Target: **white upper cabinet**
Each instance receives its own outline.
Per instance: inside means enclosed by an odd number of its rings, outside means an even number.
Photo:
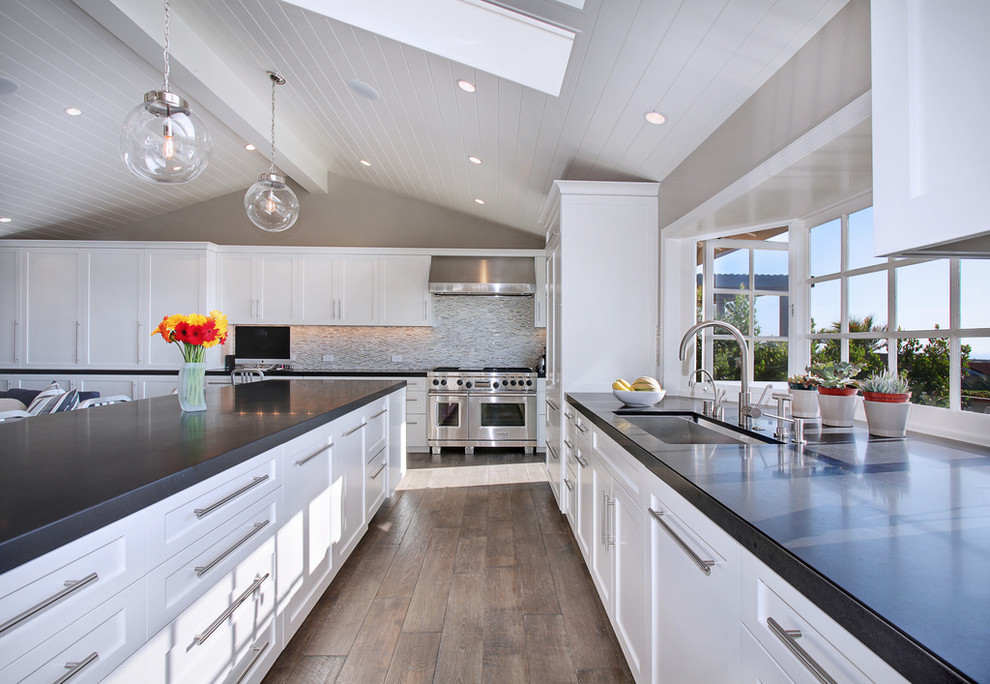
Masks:
[[[86,308],[87,314],[84,327],[86,356],[83,362],[93,365],[117,368],[138,366],[144,361],[142,353],[150,333],[142,307],[143,273],[143,255],[141,250],[108,250],[91,250],[84,256],[88,283]]]
[[[428,282],[431,258],[427,255],[389,255],[381,257],[382,322],[389,325],[425,326],[430,324],[430,296],[428,290]]]
[[[146,365],[176,368],[182,363],[181,353],[174,345],[165,343],[160,337],[150,337],[164,316],[197,313],[206,314],[215,307],[215,287],[211,282],[213,275],[210,260],[212,255],[202,249],[147,249],[145,253],[148,289],[147,296],[148,333],[145,344],[149,344]],[[206,351],[208,363],[219,363],[219,346]]]
[[[871,4],[872,44],[873,164],[875,220],[875,251],[879,254],[990,254],[990,129],[986,124],[990,116],[990,45],[985,34],[990,22],[990,3],[967,0],[946,0],[939,2],[905,2],[901,0],[874,0]]]
[[[294,274],[296,257],[292,255],[265,255],[238,253],[224,253],[219,258],[221,308],[231,324],[246,323],[290,323],[295,319]]]
[[[373,325],[380,324],[379,279],[379,256],[360,255],[335,258],[337,313],[334,322],[340,325]]]
[[[299,312],[296,322],[302,325],[323,325],[332,324],[336,311],[336,303],[334,287],[335,277],[335,259],[331,255],[314,254],[300,256],[297,262],[297,280],[299,284]]]
[[[84,294],[85,290],[83,256],[77,249],[27,249],[25,253],[26,298],[25,335],[25,364],[29,366],[46,366],[59,367],[72,366],[82,363],[85,355],[83,329]]]
[[[15,249],[2,249],[0,253],[0,366],[11,367],[20,363],[20,268],[19,251]]]
[[[536,290],[534,297],[534,327],[547,327],[547,308],[548,304],[546,270],[546,256],[535,257]]]

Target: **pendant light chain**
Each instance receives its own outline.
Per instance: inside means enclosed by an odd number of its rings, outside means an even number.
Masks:
[[[169,12],[170,8],[170,4],[169,0],[164,0],[165,19],[164,28],[164,49],[163,53],[164,61],[164,83],[163,90],[169,93],[169,40],[170,18]]]
[[[272,88],[272,105],[271,128],[271,163],[270,172],[274,174],[275,172],[275,92],[279,77],[275,74],[271,74]]]

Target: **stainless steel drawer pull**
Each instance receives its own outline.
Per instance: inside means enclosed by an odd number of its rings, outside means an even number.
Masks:
[[[565,485],[568,489],[569,491],[573,491],[574,488],[572,483],[566,478],[564,478],[563,481]]]
[[[587,468],[588,464],[586,460],[581,456],[579,452],[574,452],[574,456],[577,461],[582,468]]]
[[[548,406],[553,410],[555,411],[559,410],[559,406],[555,404],[555,403],[548,399],[544,400]]]
[[[270,478],[269,474],[253,478],[252,482],[210,505],[205,508],[199,509],[199,508],[193,510],[197,518],[202,518],[227,503],[253,488],[263,482]]]
[[[607,504],[606,509],[607,513],[606,517],[607,521],[607,527],[606,546],[614,546],[616,542],[615,517],[615,497],[607,497]]]
[[[94,572],[79,580],[68,580],[64,582],[65,588],[56,593],[0,625],[0,635],[19,624],[93,582],[98,581],[98,573]]]
[[[716,562],[712,560],[704,560],[697,555],[676,533],[666,522],[663,518],[663,513],[650,508],[649,512],[661,526],[671,537],[675,542],[706,575],[711,575],[711,566],[715,566]]]
[[[607,544],[607,540],[608,536],[607,531],[607,510],[609,497],[604,490],[600,493],[602,494],[600,513],[600,520],[601,542],[603,546]]]
[[[194,640],[198,646],[201,644],[226,621],[243,602],[252,595],[271,574],[266,572],[265,575],[255,580],[247,590],[242,594],[212,623],[207,628],[204,632],[194,636]]]
[[[383,409],[377,413],[371,416],[372,419],[376,418],[386,413],[387,413],[388,408]]]
[[[98,652],[93,652],[81,661],[71,662],[66,662],[64,666],[68,671],[55,681],[54,684],[62,684],[68,681],[77,674],[81,672],[85,667],[99,658]]]
[[[365,427],[367,424],[365,421],[355,427],[343,433],[343,436],[348,436],[361,429]]]
[[[769,628],[788,649],[822,684],[836,684],[836,682],[812,656],[795,641],[802,636],[801,630],[785,630],[773,617],[768,617],[766,621]]]
[[[379,468],[372,476],[371,474],[371,479],[376,479],[387,466],[387,463],[383,463]]]
[[[321,448],[308,456],[302,459],[295,461],[295,465],[299,466],[303,465],[308,462],[315,458],[321,454],[329,450],[333,447],[333,443],[326,445]]]
[[[255,647],[251,649],[254,653],[254,654],[249,663],[238,677],[234,680],[233,684],[240,684],[245,678],[270,645],[270,642],[266,641],[263,645]]]
[[[587,433],[589,428],[586,426],[582,424],[578,423],[579,424],[576,424],[577,429],[583,433]]]
[[[205,566],[196,566],[194,569],[198,577],[201,577],[247,541],[270,523],[270,519],[263,522],[255,523],[249,532],[235,543]]]
[[[564,441],[565,446],[569,449],[573,449],[574,447],[573,443],[566,439]]]

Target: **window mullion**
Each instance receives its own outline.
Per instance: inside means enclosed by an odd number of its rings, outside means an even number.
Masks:
[[[950,299],[949,326],[950,330],[949,347],[949,397],[951,410],[961,410],[961,379],[962,373],[960,328],[961,324],[961,261],[957,257],[949,260],[950,290]]]
[[[899,373],[897,349],[897,340],[891,333],[897,330],[896,309],[896,300],[897,270],[893,266],[892,259],[888,258],[887,285],[887,292],[888,296],[887,305],[887,329],[888,335],[887,339],[888,349],[888,368],[890,372]]]
[[[842,275],[840,282],[840,333],[844,334],[840,341],[840,360],[849,362],[849,341],[847,335],[849,331],[848,326],[849,313],[848,309],[849,293],[849,282],[847,274],[849,258],[848,251],[849,215],[844,213],[841,217],[840,224],[840,271]]]

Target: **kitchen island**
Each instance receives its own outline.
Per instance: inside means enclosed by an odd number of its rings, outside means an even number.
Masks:
[[[182,413],[174,395],[0,423],[0,622],[0,680],[17,681],[34,671],[65,672],[61,661],[80,664],[78,681],[100,680],[125,659],[130,670],[117,676],[121,682],[148,673],[172,682],[209,667],[257,682],[366,530],[368,521],[387,494],[389,444],[400,449],[405,399],[404,380],[290,380],[208,388],[206,412]],[[98,658],[68,649],[88,639]],[[189,649],[188,637],[198,647],[217,629],[228,634],[209,640],[209,647]],[[256,603],[255,611],[234,609]]]
[[[906,440],[870,438],[863,429],[820,428],[811,420],[804,448],[791,444],[677,444],[664,441],[634,423],[638,410],[620,410],[622,405],[608,394],[568,394],[569,404],[646,469],[726,533],[745,552],[753,556],[909,681],[990,681],[990,589],[986,569],[990,563],[990,451],[983,447],[910,435]],[[701,412],[697,400],[667,396],[654,410],[686,413]],[[763,435],[772,434],[772,421],[762,421]],[[760,607],[771,592],[761,585]]]

